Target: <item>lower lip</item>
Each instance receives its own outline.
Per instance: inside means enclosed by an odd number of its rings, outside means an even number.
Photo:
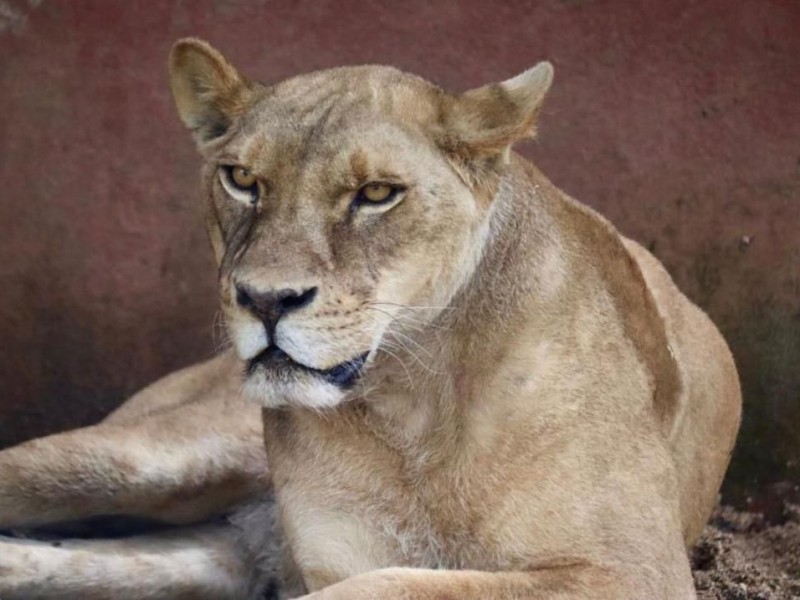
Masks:
[[[367,355],[366,353],[346,363],[344,363],[324,372],[324,377],[330,382],[340,387],[349,387],[353,385],[361,373],[366,362]]]
[[[360,375],[366,362],[367,353],[327,370],[321,370],[306,366],[293,360],[287,353],[275,346],[270,346],[248,362],[247,371],[249,375],[260,365],[270,370],[297,370],[313,374],[336,386],[343,388],[351,387]]]

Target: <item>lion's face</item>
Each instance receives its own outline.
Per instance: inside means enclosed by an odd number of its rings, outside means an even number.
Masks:
[[[209,221],[212,239],[219,240],[221,301],[231,336],[241,360],[247,361],[248,386],[269,404],[287,402],[329,406],[340,401],[366,361],[372,359],[395,315],[405,306],[445,307],[467,273],[484,229],[488,206],[480,204],[427,136],[424,126],[402,122],[389,79],[400,77],[392,70],[351,69],[304,77],[282,84],[248,111],[237,128],[207,156],[205,184],[212,215]],[[418,313],[433,318],[435,309]]]
[[[298,405],[317,407],[333,406],[345,399],[359,376],[367,369],[390,329],[399,327],[396,316],[409,307],[427,309],[415,313],[415,326],[436,317],[473,272],[488,232],[491,184],[475,185],[463,160],[455,158],[445,110],[452,98],[420,79],[386,67],[350,67],[301,76],[266,89],[246,81],[211,48],[193,40],[180,43],[172,53],[173,88],[182,117],[196,133],[205,159],[204,179],[209,232],[219,264],[220,299],[231,339],[246,368],[246,389],[265,406]]]

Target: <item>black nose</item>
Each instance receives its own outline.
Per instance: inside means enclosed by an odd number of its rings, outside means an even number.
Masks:
[[[238,305],[248,310],[263,322],[269,336],[273,337],[275,328],[278,322],[283,315],[309,305],[314,299],[318,291],[317,287],[309,288],[299,293],[291,289],[259,291],[242,284],[236,284],[236,297]]]

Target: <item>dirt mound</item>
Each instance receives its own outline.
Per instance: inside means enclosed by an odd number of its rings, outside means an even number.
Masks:
[[[725,506],[718,508],[691,555],[695,582],[700,600],[773,600],[800,599],[800,505],[787,503],[779,518],[768,519],[761,513],[739,512],[730,507]]]

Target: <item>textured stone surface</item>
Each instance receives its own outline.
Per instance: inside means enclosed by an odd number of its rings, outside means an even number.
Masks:
[[[178,123],[168,93],[164,59],[175,38],[191,34],[207,38],[255,78],[270,82],[303,71],[349,63],[388,62],[458,90],[507,77],[546,57],[556,65],[556,83],[543,115],[539,141],[523,148],[559,186],[599,210],[662,258],[684,290],[713,316],[732,344],[742,376],[746,398],[745,424],[729,486],[800,477],[800,129],[800,3],[783,0],[664,0],[657,2],[546,0],[539,2],[409,2],[196,0],[191,2],[0,0],[0,275],[0,445],[95,420],[136,389],[163,373],[211,354],[214,345],[215,283],[197,200],[197,162],[191,142]]]

